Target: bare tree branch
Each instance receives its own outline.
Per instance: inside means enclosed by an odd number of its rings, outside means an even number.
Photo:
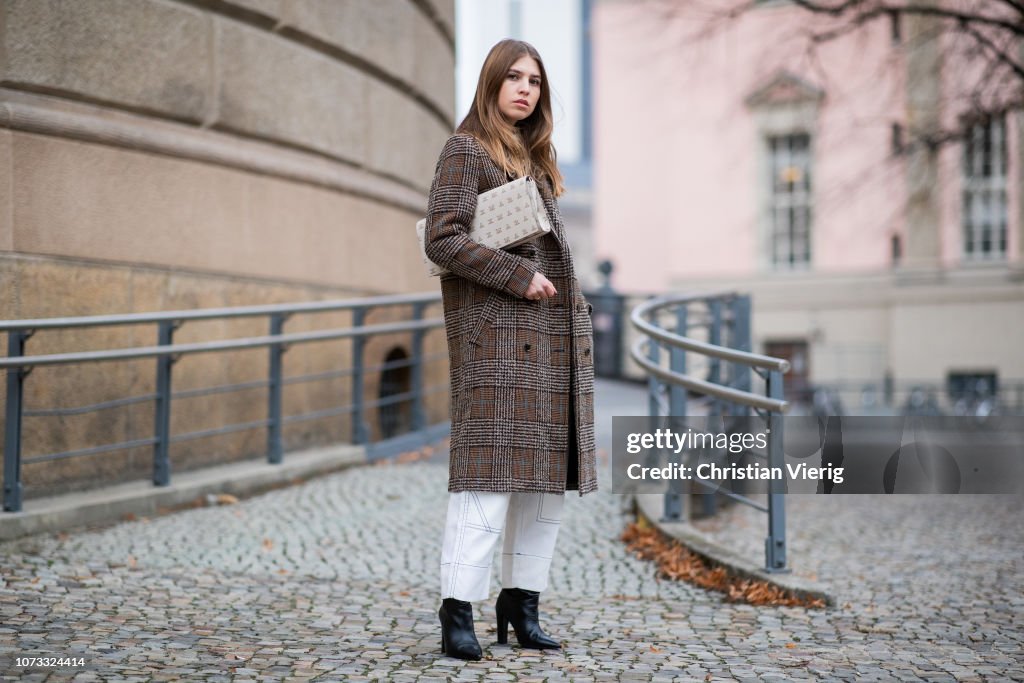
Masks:
[[[875,19],[888,15],[890,12],[883,10],[871,10],[858,15],[849,22],[829,31],[819,32],[809,32],[808,36],[814,43],[822,43],[829,42],[860,29],[864,25]]]
[[[894,12],[907,15],[932,16],[954,20],[963,24],[980,24],[999,28],[1024,37],[1024,21],[1016,22],[998,17],[980,13],[973,13],[933,6],[900,4],[896,5],[880,2],[863,13],[870,18],[877,18]],[[838,18],[850,11],[868,5],[868,0],[846,0],[836,5],[828,5],[812,0],[792,0],[793,4],[811,12],[833,16]]]
[[[989,38],[972,26],[966,25],[962,29],[973,37],[978,43],[988,48],[993,54],[997,61],[1004,64],[1014,71],[1015,74],[1024,81],[1024,66],[1014,60],[1005,52],[993,43]]]
[[[1019,0],[1004,0],[1004,4],[1022,15],[1018,22],[980,12],[974,13],[940,7],[887,2],[883,0],[844,0],[831,4],[814,0],[792,0],[793,4],[812,13],[833,18],[843,22],[826,30],[804,31],[811,44],[821,44],[839,39],[880,18],[899,14],[935,17],[953,23],[944,30],[969,37],[973,44],[961,52],[968,60],[984,60],[984,70],[968,96],[972,111],[966,112],[959,127],[951,130],[908,130],[907,153],[921,143],[933,150],[945,144],[961,140],[974,121],[1024,106],[1024,64],[1014,58],[1011,48],[1024,37],[1024,3]],[[992,80],[998,77],[1001,66],[1013,79],[1001,78],[997,88],[990,88]],[[993,31],[1005,37],[1002,47],[993,36]]]
[[[924,147],[934,150],[943,145],[961,140],[973,124],[990,116],[1005,112],[1024,109],[1024,62],[1017,51],[1024,41],[1024,0],[987,0],[974,6],[949,7],[941,3],[915,3],[910,0],[791,0],[792,6],[824,20],[811,25],[796,23],[792,37],[805,40],[804,65],[819,74],[819,82],[827,81],[826,70],[818,58],[817,47],[847,37],[875,21],[909,16],[931,17],[936,20],[915,34],[914,41],[906,44],[907,52],[913,51],[947,35],[952,41],[941,40],[937,45],[944,63],[958,67],[960,73],[948,72],[950,76],[962,76],[950,92],[958,123],[944,125],[934,121],[926,128],[906,127],[905,153]],[[712,38],[761,8],[757,0],[660,0],[666,20],[685,17],[692,21],[698,13],[705,17],[704,31],[693,36],[696,41]]]
[[[1020,14],[1024,15],[1024,3],[1020,2],[1017,0],[1002,0],[1003,3],[1014,9],[1020,13]]]

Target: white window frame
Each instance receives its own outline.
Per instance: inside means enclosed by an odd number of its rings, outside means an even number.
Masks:
[[[809,267],[813,250],[813,231],[814,217],[813,194],[813,150],[810,132],[794,131],[781,135],[771,135],[766,138],[770,174],[766,178],[768,187],[769,259],[774,269],[801,269]],[[796,174],[789,190],[779,191],[777,187],[780,174],[787,172]],[[802,143],[802,153],[795,157],[794,152],[798,141]]]
[[[814,204],[815,185],[814,181],[818,119],[818,101],[806,99],[802,101],[753,108],[757,144],[756,177],[752,179],[755,184],[758,204],[758,233],[756,262],[760,263],[763,272],[773,273],[802,272],[813,269],[815,261],[814,234],[815,227]],[[773,173],[770,142],[771,138],[804,133],[809,136],[809,155],[812,177],[810,202],[811,220],[808,229],[810,240],[810,249],[807,261],[795,264],[781,263],[776,264],[773,255],[773,193],[770,181]]]
[[[963,144],[961,163],[962,187],[961,202],[961,243],[963,260],[972,262],[1005,260],[1007,258],[1009,233],[1007,117],[1001,114],[971,127]],[[989,134],[989,167],[986,173],[984,166],[986,128]],[[988,236],[988,249],[984,250],[986,231]]]

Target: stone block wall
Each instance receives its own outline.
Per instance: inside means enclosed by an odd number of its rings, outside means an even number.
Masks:
[[[0,319],[108,314],[306,301],[437,290],[437,281],[423,275],[412,225],[422,216],[436,158],[454,120],[454,0],[210,0],[198,3],[170,0],[0,0]],[[155,360],[36,368],[25,382],[27,409],[68,408],[154,392]],[[88,413],[24,418],[24,457],[152,436],[154,407],[149,402]],[[27,497],[150,476],[151,446],[23,467]],[[266,418],[266,389],[177,400],[172,413],[173,435]],[[185,356],[174,365],[175,391],[266,379],[266,350]],[[28,343],[28,353],[53,353],[154,344],[157,330],[153,325],[37,333]],[[174,471],[265,455],[265,430],[255,429],[231,435],[182,441],[171,446]],[[292,347],[285,356],[286,377],[350,368],[351,342],[345,340]],[[285,415],[349,404],[349,378],[286,386]],[[290,425],[285,430],[286,450],[350,440],[350,419],[344,415]],[[266,319],[186,323],[174,336],[181,342],[266,334]],[[349,313],[294,317],[285,325],[288,332],[348,325]],[[410,352],[410,334],[370,341],[365,362],[379,365],[395,346]],[[447,393],[432,394],[427,417],[434,423],[447,416]],[[448,382],[444,357],[426,369],[427,385]],[[409,308],[374,312],[369,324],[407,317]],[[444,332],[428,334],[428,353],[444,354]],[[367,376],[366,397],[377,398],[379,373]],[[367,421],[378,430],[375,410]]]

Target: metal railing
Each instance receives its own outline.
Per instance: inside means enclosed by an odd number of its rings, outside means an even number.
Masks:
[[[443,327],[443,318],[423,318],[428,307],[441,301],[438,293],[426,293],[304,303],[101,316],[0,321],[0,332],[8,332],[8,356],[0,358],[0,369],[7,369],[4,453],[4,511],[22,510],[22,466],[145,446],[153,446],[153,485],[169,486],[171,477],[169,450],[172,443],[260,428],[267,429],[267,460],[274,465],[283,461],[283,425],[350,413],[352,441],[357,444],[369,443],[366,409],[410,402],[412,438],[391,440],[397,449],[424,437],[437,438],[448,423],[428,427],[423,397],[447,389],[447,385],[424,389],[423,364],[447,356],[446,352],[424,355],[424,337],[430,330]],[[23,406],[25,382],[35,367],[150,358],[156,360],[155,392],[70,408],[25,411]],[[153,436],[22,459],[22,418],[80,414],[145,402],[155,403]],[[173,400],[256,388],[267,388],[267,419],[172,435],[170,419]],[[172,370],[175,362],[184,355],[269,348],[268,379],[172,393]],[[157,345],[41,355],[25,355],[27,340],[39,331],[143,324],[157,325]],[[284,355],[291,345],[346,339],[351,340],[352,367],[315,374],[284,377]],[[351,376],[352,404],[298,414],[283,416],[283,386],[347,376]],[[174,334],[185,322],[257,317],[269,319],[269,333],[263,336],[174,344]],[[365,347],[369,336],[411,332],[409,357],[373,366],[364,365]],[[408,366],[410,373],[410,390],[371,401],[363,399],[367,373]],[[285,322],[293,315],[351,310],[351,327],[284,333]],[[411,304],[412,320],[369,325],[365,324],[369,310]],[[387,455],[387,449],[369,450],[371,457]]]
[[[748,451],[751,456],[766,459],[769,467],[784,470],[782,414],[790,407],[783,397],[783,376],[789,369],[788,360],[751,353],[750,318],[750,298],[733,293],[715,293],[691,296],[668,295],[652,298],[632,309],[631,324],[643,336],[631,347],[631,356],[648,374],[650,416],[687,416],[689,391],[706,397],[708,418],[758,416],[768,424],[766,453]],[[768,514],[768,534],[765,541],[765,571],[787,573],[784,495],[785,481],[769,480],[766,505],[722,486],[697,478],[692,483]],[[681,482],[674,480],[664,499],[665,520],[679,520],[682,512]],[[687,354],[695,354],[706,362],[706,379],[700,379],[687,372],[689,359]],[[753,393],[751,371],[764,380],[764,393]],[[705,512],[714,513],[715,495],[704,495]],[[664,318],[671,318],[671,330],[659,324]],[[667,366],[662,360],[662,348],[669,351]],[[693,334],[700,330],[707,340],[698,340]],[[662,399],[663,389],[667,389],[667,402]]]

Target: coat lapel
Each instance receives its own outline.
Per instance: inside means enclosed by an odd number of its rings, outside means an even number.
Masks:
[[[538,188],[548,214],[554,236],[563,252],[566,248],[564,239],[563,227],[549,180],[546,179],[537,181]]]

